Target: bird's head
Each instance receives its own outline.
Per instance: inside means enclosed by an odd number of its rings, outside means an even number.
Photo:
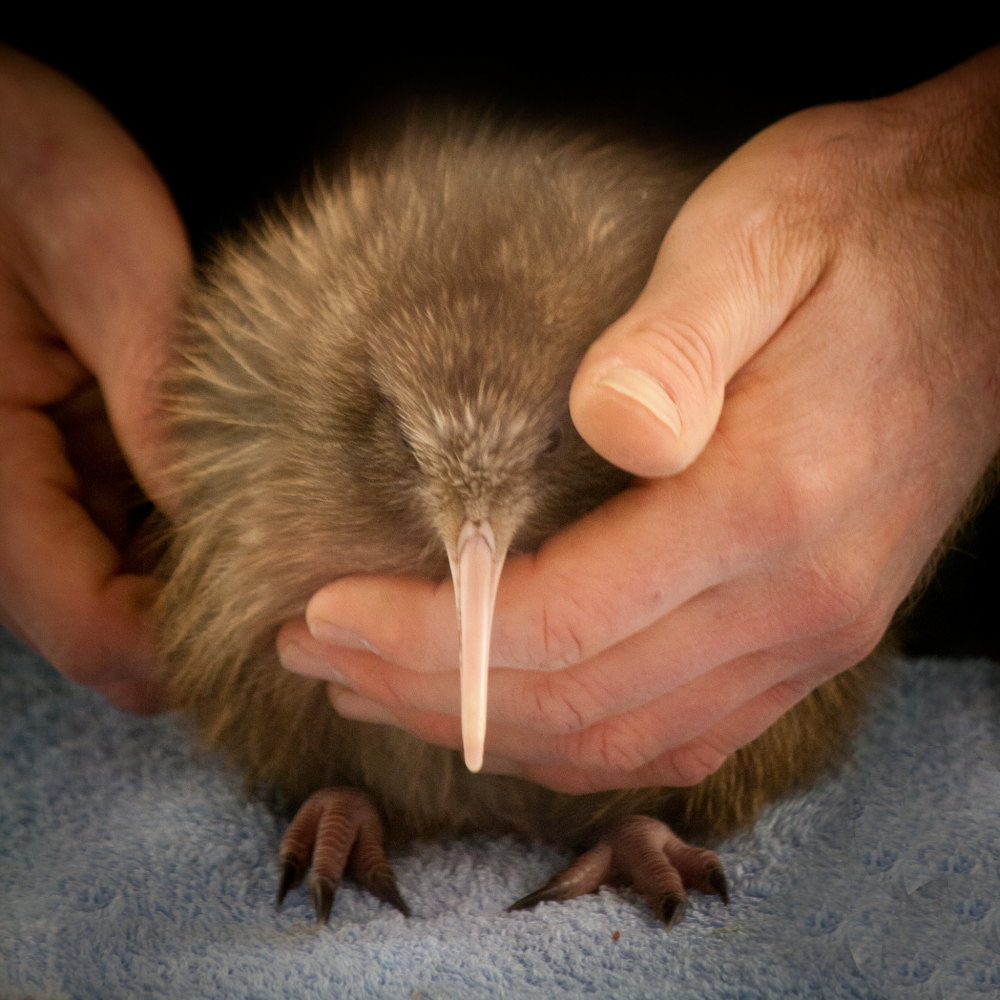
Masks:
[[[307,258],[319,281],[309,285],[313,308],[299,310],[305,371],[336,372],[338,389],[316,407],[336,412],[317,426],[342,430],[350,472],[343,487],[394,522],[395,536],[425,573],[443,568],[445,552],[455,585],[460,630],[463,736],[468,766],[480,768],[484,733],[486,676],[495,593],[507,552],[533,551],[548,537],[625,487],[628,477],[597,456],[579,437],[569,417],[568,398],[573,376],[587,348],[635,299],[645,282],[663,234],[691,182],[686,173],[672,173],[648,150],[550,130],[498,129],[485,121],[451,121],[408,129],[388,151],[355,161],[345,186],[318,189],[311,207],[317,252]],[[288,258],[297,261],[304,256],[298,243]],[[314,339],[308,329],[331,320]]]
[[[440,294],[418,318],[410,312],[392,337],[379,336],[379,343],[395,345],[371,359],[386,422],[383,431],[393,442],[407,469],[404,485],[447,554],[455,589],[461,649],[462,719],[466,763],[473,771],[481,768],[486,714],[486,683],[494,602],[501,573],[508,551],[532,551],[549,535],[624,486],[625,476],[595,455],[574,430],[568,411],[569,385],[579,359],[596,331],[582,328],[576,337],[554,336],[544,320],[505,286],[490,296],[489,282],[480,279],[473,288]]]

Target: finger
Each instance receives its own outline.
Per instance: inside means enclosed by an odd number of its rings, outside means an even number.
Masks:
[[[780,486],[772,476],[738,508],[730,503],[725,454],[717,454],[675,479],[638,484],[549,539],[536,554],[510,558],[501,578],[494,621],[491,664],[522,669],[559,669],[590,658],[644,628],[698,594],[748,570],[766,549],[770,531],[757,514],[775,505],[772,492]],[[334,645],[376,651],[385,659],[420,672],[454,669],[458,659],[456,614],[451,583],[361,575],[341,579],[316,592],[306,608],[306,619],[314,639]]]
[[[5,415],[0,451],[6,493],[0,513],[0,603],[13,629],[72,680],[107,689],[118,701],[133,705],[148,700],[141,692],[156,674],[155,629],[150,608],[156,587],[150,578],[121,574],[118,553],[75,500],[76,478],[61,454],[58,431],[47,419],[35,411],[12,411]]]
[[[157,381],[163,365],[167,331],[174,322],[192,263],[185,233],[166,188],[140,148],[101,106],[60,74],[12,50],[0,46],[0,103],[0,122],[11,156],[0,156],[0,190],[9,189],[17,196],[4,199],[5,210],[16,215],[8,228],[19,234],[18,259],[24,287],[89,371],[96,373],[104,392],[112,424],[133,469],[156,495],[165,445],[154,416],[158,403]]]
[[[346,687],[357,686],[357,681],[350,679],[360,676],[380,677],[388,670],[412,676],[412,672],[404,670],[381,659],[376,654],[333,646],[316,641],[312,636],[303,618],[284,623],[278,633],[276,640],[276,651],[284,668],[301,676],[340,684]],[[350,678],[340,668],[343,660],[355,660],[359,662],[350,670]],[[451,684],[456,684],[457,680],[453,679]]]
[[[664,784],[683,787],[698,783],[719,768],[727,756],[763,730],[748,732],[748,720],[764,729],[829,674],[854,664],[860,656],[848,655],[817,667],[802,668],[817,655],[811,644],[798,643],[775,650],[762,650],[716,668],[686,686],[635,711],[603,721],[578,733],[546,738],[531,734],[498,732],[491,742],[492,754],[531,765],[550,763],[568,765],[586,772],[610,775],[631,775],[629,783],[641,780],[654,768]],[[708,737],[717,729],[726,739]],[[699,753],[680,749],[696,747]]]
[[[579,795],[630,788],[655,787],[686,787],[700,782],[723,766],[732,754],[750,743],[773,725],[810,691],[852,664],[845,660],[835,660],[816,668],[798,679],[782,681],[761,693],[691,741],[669,750],[630,773],[588,770],[574,766],[525,763],[494,753],[488,755],[484,770],[516,776],[567,794]],[[851,724],[849,719],[845,719],[845,727]]]
[[[562,770],[597,776],[610,787],[630,787],[647,783],[652,767],[663,785],[686,786],[701,781],[720,766],[727,755],[757,735],[817,684],[858,661],[865,651],[856,650],[822,662],[819,667],[803,668],[817,654],[811,643],[795,643],[778,650],[762,650],[719,667],[668,696],[655,700],[636,711],[606,719],[579,731],[553,736],[518,725],[491,724],[486,745],[490,755],[508,762],[504,770],[531,776],[541,769],[550,774]],[[414,710],[399,702],[391,710],[337,684],[329,692],[336,711],[351,719],[401,727],[430,743],[458,749],[461,739],[459,723],[453,715]],[[718,727],[729,743],[707,735]]]
[[[813,637],[817,629],[837,624],[826,618],[819,622],[806,610],[815,607],[804,579],[787,588],[794,596],[782,603],[766,580],[748,577],[701,593],[668,616],[583,663],[554,672],[532,673],[493,666],[488,714],[491,724],[518,725],[538,733],[557,734],[582,730],[608,717],[622,715],[689,683],[698,676],[754,650],[770,648]],[[314,640],[303,622],[288,623],[278,637],[279,655],[288,670],[319,679],[334,680],[392,711],[400,708],[454,716],[459,715],[458,680],[454,670],[427,672],[404,668],[371,652],[332,647]]]
[[[161,712],[164,708],[164,701],[161,686],[154,681],[122,681],[96,685],[95,690],[111,703],[121,709],[139,715],[149,715]]]
[[[776,332],[818,281],[826,261],[822,235],[809,226],[810,241],[791,235],[800,230],[787,224],[783,193],[775,188],[768,131],[721,165],[689,198],[666,235],[646,288],[632,308],[591,346],[578,370],[569,400],[573,419],[582,436],[607,460],[639,476],[656,477],[671,475],[687,467],[703,451],[718,422],[727,382]]]

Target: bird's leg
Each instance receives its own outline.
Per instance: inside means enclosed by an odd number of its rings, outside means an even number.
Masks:
[[[308,869],[311,901],[318,922],[326,924],[343,873],[346,869],[366,889],[380,899],[389,903],[406,916],[411,913],[397,890],[394,874],[384,855],[382,827],[377,814],[367,795],[351,787],[324,788],[309,797],[299,810],[282,838],[279,855],[282,868],[276,903],[280,907],[288,891],[299,885]]]
[[[631,886],[645,898],[657,916],[669,929],[683,917],[687,899],[685,888],[717,895],[728,904],[728,886],[721,863],[714,852],[686,844],[663,822],[644,815],[630,815],[617,822],[594,848],[580,856],[574,863],[554,876],[542,887],[512,904],[508,910],[526,909],[546,900],[565,900],[596,891],[604,884]]]

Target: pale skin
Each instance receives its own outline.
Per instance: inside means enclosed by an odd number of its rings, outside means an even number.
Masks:
[[[155,433],[156,377],[190,266],[187,238],[167,191],[139,147],[103,109],[70,81],[9,48],[0,49],[0,357],[0,622],[74,681],[93,686],[122,707],[144,712],[156,707],[154,629],[148,606],[156,589],[151,578],[124,573],[118,549],[123,519],[101,476],[108,464],[103,454],[76,472],[66,460],[62,435],[45,408],[70,400],[95,376],[101,387],[118,441],[146,488],[156,495],[155,471],[162,463],[164,446]],[[85,396],[77,407],[85,418],[73,429],[85,432],[94,426]]]
[[[640,785],[687,785],[703,779],[816,685],[868,655],[1000,445],[1000,51],[996,49],[921,87],[887,100],[808,110],[769,128],[732,156],[694,193],[667,235],[648,287],[632,309],[593,346],[576,377],[570,407],[581,434],[606,457],[641,477],[630,491],[554,538],[535,555],[510,559],[500,584],[494,626],[485,769],[512,773],[573,793]],[[451,585],[374,577],[339,580],[314,595],[303,623],[289,624],[278,643],[287,667],[318,677],[341,676],[329,686],[332,703],[343,715],[401,726],[434,743],[460,747],[455,669],[457,646]],[[638,406],[635,386],[652,382],[670,401]]]
[[[640,477],[629,491],[549,541],[538,554],[510,558],[500,584],[494,627],[485,770],[511,772],[567,792],[699,781],[819,683],[867,655],[1000,445],[1000,51],[991,51],[922,86],[882,101],[807,110],[771,127],[734,154],[695,193],[668,234],[647,288],[633,308],[596,343],[579,370],[570,404],[577,427],[599,452]],[[0,150],[0,334],[9,363],[0,372],[0,620],[67,674],[132,709],[153,707],[151,580],[122,573],[115,547],[88,516],[45,407],[69,395],[93,372],[105,393],[117,438],[148,492],[159,498],[164,447],[153,420],[156,372],[190,261],[182,230],[163,186],[133,143],[105,113],[64,79],[8,51],[0,65],[0,134],[23,137]],[[304,621],[288,623],[278,640],[285,667],[330,681],[330,700],[343,715],[395,724],[443,746],[460,747],[455,611],[450,582],[370,577],[339,580],[314,595]]]

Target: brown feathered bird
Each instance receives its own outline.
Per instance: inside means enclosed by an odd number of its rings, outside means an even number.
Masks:
[[[483,686],[493,595],[505,551],[525,551],[626,486],[628,477],[596,455],[573,429],[567,404],[570,381],[587,346],[638,296],[673,215],[701,175],[673,154],[546,129],[451,121],[417,124],[313,187],[302,199],[222,246],[195,293],[166,393],[181,460],[172,477],[177,487],[160,613],[163,657],[172,703],[192,720],[199,735],[244,771],[249,785],[301,808],[282,844],[281,896],[309,869],[316,915],[325,921],[345,865],[368,889],[406,911],[382,852],[382,841],[486,830],[596,848],[519,905],[591,891],[606,882],[631,882],[669,925],[683,911],[685,885],[727,897],[725,877],[714,853],[684,844],[662,821],[685,837],[722,836],[753,820],[764,803],[816,773],[833,756],[862,700],[862,682],[853,671],[827,683],[700,785],[569,797],[514,778],[472,773],[457,755],[390,728],[345,720],[334,714],[322,683],[289,673],[278,664],[274,639],[281,622],[300,615],[313,591],[339,576],[361,572],[454,576],[461,620],[466,752],[474,769],[481,751]]]

